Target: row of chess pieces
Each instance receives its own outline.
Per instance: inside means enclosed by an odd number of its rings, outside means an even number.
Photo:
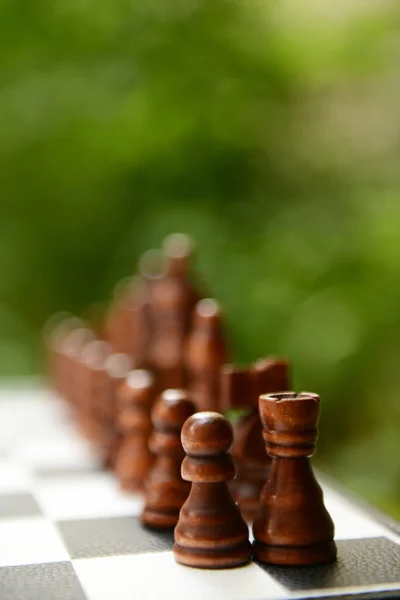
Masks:
[[[241,369],[228,363],[228,354],[218,301],[202,297],[189,277],[194,245],[186,235],[175,234],[165,239],[162,252],[147,254],[140,262],[140,274],[118,289],[100,328],[96,332],[73,317],[64,317],[46,327],[46,337],[52,386],[68,404],[81,431],[101,453],[105,464],[115,472],[122,488],[127,491],[143,491],[145,501],[141,519],[144,526],[159,530],[174,530],[176,561],[193,567],[224,568],[241,565],[253,558],[265,563],[291,565],[322,564],[336,560],[333,523],[324,505],[322,491],[314,476],[309,459],[314,452],[318,434],[320,399],[316,394],[286,392],[290,389],[288,361],[267,357]],[[248,524],[253,523],[254,542],[250,545]],[[236,416],[232,425],[222,413]]]

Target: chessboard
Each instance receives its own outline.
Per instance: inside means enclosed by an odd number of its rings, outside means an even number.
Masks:
[[[139,517],[143,502],[141,495],[121,492],[113,474],[104,470],[96,453],[75,429],[65,404],[43,386],[29,382],[0,389],[0,600],[121,600],[171,598],[175,600],[268,600],[288,598],[400,598],[400,528],[379,518],[375,513],[329,484],[323,484],[326,505],[335,523],[338,560],[336,564],[314,567],[276,567],[252,563],[237,569],[215,570],[196,569],[176,564],[172,553],[173,533],[154,533],[141,527]]]

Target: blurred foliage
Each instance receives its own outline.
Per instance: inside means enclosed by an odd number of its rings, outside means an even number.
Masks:
[[[105,304],[117,279],[131,272],[142,250],[159,245],[165,235],[178,229],[192,234],[198,241],[198,269],[214,294],[222,301],[235,345],[235,359],[245,361],[273,352],[293,359],[295,387],[320,392],[323,402],[318,462],[346,484],[400,517],[400,334],[399,69],[399,9],[394,2],[267,2],[259,0],[100,0],[38,1],[4,0],[0,6],[0,175],[2,192],[0,250],[0,370],[4,375],[35,373],[41,369],[40,328],[50,313],[63,308],[84,315],[94,303]]]

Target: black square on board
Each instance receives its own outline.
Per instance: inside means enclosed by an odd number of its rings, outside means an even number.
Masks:
[[[85,595],[71,563],[67,562],[59,562],[57,563],[49,563],[13,566],[9,566],[0,568],[0,594],[1,600],[87,600]]]
[[[319,590],[357,586],[365,588],[369,585],[388,584],[398,583],[400,589],[400,546],[388,539],[383,537],[337,541],[338,555],[337,562],[332,564],[312,567],[290,567],[267,565],[256,563],[266,572],[291,591],[312,590]]]
[[[0,494],[0,518],[8,518],[34,516],[41,515],[42,513],[33,496],[32,495],[23,493],[24,494]]]
[[[173,549],[173,532],[159,532],[146,530],[141,524],[138,517],[118,517],[110,518],[68,521],[58,522],[59,529],[70,556],[74,559],[101,557],[117,555],[136,554],[151,552],[158,552]]]

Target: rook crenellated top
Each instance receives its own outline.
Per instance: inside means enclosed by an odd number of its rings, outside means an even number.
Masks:
[[[290,457],[311,456],[315,451],[315,445],[318,438],[318,425],[320,413],[320,398],[317,394],[305,392],[298,394],[294,392],[283,392],[274,394],[260,396],[259,401],[260,416],[263,426],[263,435],[269,455],[279,457]]]

